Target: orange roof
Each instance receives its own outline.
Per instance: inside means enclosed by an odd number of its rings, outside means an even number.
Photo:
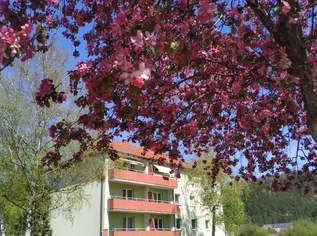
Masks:
[[[168,155],[164,154],[155,154],[153,150],[144,151],[144,148],[134,145],[128,142],[126,142],[112,141],[111,146],[114,150],[120,152],[129,154],[140,157],[145,159],[154,160],[164,159],[166,164],[169,163],[170,163],[170,158]],[[180,161],[172,161],[176,164],[184,164]]]

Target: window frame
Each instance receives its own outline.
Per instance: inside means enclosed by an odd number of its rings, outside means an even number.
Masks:
[[[154,217],[154,226],[156,230],[162,230],[164,228],[163,225],[163,219],[160,217]]]
[[[134,193],[133,189],[129,189],[125,188],[123,189],[122,190],[122,198],[128,200],[132,200],[134,195]],[[129,197],[129,193],[128,195],[129,191],[131,193],[131,197]]]
[[[180,194],[174,194],[174,199],[175,203],[179,203],[180,198]]]
[[[175,221],[175,228],[177,229],[181,229],[181,227],[182,219],[180,218],[176,218]]]
[[[125,228],[125,231],[130,231],[130,230],[135,228],[134,225],[134,217],[129,216],[125,216],[124,218],[123,216],[123,220],[122,224],[124,230]]]
[[[136,169],[136,165],[132,163],[129,163],[128,161],[127,168],[129,171],[134,171],[135,173]]]
[[[191,229],[193,230],[197,230],[197,228],[198,224],[197,219],[191,219]]]
[[[210,228],[210,221],[211,220],[207,219],[205,221],[205,229],[209,230]]]
[[[152,192],[152,200],[155,202],[161,202],[162,200],[162,193],[160,192]],[[158,199],[155,199],[156,198]]]

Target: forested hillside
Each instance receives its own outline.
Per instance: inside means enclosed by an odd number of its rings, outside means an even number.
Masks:
[[[271,192],[267,190],[262,186],[250,185],[250,192],[245,199],[246,212],[251,222],[261,225],[265,224],[278,223],[283,223],[292,221],[297,220],[303,218],[317,218],[317,198],[310,195],[306,195],[298,190],[294,190],[289,192]]]

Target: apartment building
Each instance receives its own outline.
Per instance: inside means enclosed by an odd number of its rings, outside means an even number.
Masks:
[[[133,145],[125,142],[112,142],[113,147],[120,155],[120,160],[115,162],[109,162],[104,182],[92,183],[86,187],[86,191],[88,198],[88,202],[74,212],[74,216],[72,220],[68,220],[62,215],[56,215],[52,217],[51,224],[53,231],[53,236],[112,236],[200,236],[211,235],[211,227],[212,218],[210,212],[201,203],[198,193],[198,187],[189,182],[183,170],[180,170],[180,178],[175,178],[175,172],[171,173],[168,163],[160,165],[155,164],[154,160],[162,156],[157,156],[151,151],[144,152],[142,148]],[[225,236],[225,231],[223,225],[217,225],[216,230],[216,236]]]

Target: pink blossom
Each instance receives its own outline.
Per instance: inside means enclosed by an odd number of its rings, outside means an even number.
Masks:
[[[58,103],[64,103],[62,102],[66,101],[67,97],[65,93],[63,92],[59,92],[58,94],[57,92],[56,101]]]
[[[17,51],[20,47],[20,45],[19,38],[15,38],[14,40],[15,41],[10,44],[11,54],[14,55],[18,52]]]
[[[124,73],[120,74],[120,78],[123,80],[124,80],[125,85],[128,85],[130,82],[130,74],[127,72],[122,72]]]
[[[137,48],[143,48],[144,44],[143,38],[144,38],[142,31],[138,30],[136,36],[132,37],[131,36],[131,41],[135,46]]]
[[[285,71],[283,71],[280,75],[281,80],[282,79],[286,79],[288,75],[289,74]]]
[[[141,62],[139,65],[139,69],[136,71],[135,71],[131,74],[132,78],[140,76],[138,77],[140,77],[144,80],[148,80],[150,78],[151,74],[151,71],[148,67],[147,69],[144,62]]]
[[[273,114],[270,110],[266,109],[262,110],[259,114],[260,117],[266,119],[266,118],[270,118]]]
[[[239,81],[235,81],[232,85],[232,91],[234,95],[236,95],[240,92],[241,88],[240,82]]]
[[[52,125],[49,129],[49,135],[51,138],[55,138],[56,136],[57,127],[54,125]]]
[[[6,26],[0,26],[0,40],[4,41],[7,44],[12,44],[16,39],[16,35],[13,29]]]
[[[85,13],[83,12],[78,12],[76,15],[76,23],[80,26],[82,26],[84,23],[85,17]]]
[[[52,93],[54,87],[53,82],[52,80],[48,79],[43,79],[41,82],[39,90],[37,94],[42,97],[46,96]]]
[[[50,14],[49,14],[46,19],[47,19],[47,22],[48,26],[52,27],[54,22],[54,19],[52,15]]]
[[[213,47],[209,49],[208,54],[210,56],[217,56],[215,55],[219,54],[219,52],[220,52],[218,48],[214,47]]]
[[[59,0],[47,0],[48,2],[49,3],[54,5],[58,5],[59,4]]]
[[[287,15],[291,9],[291,7],[289,3],[285,0],[282,0],[282,5],[283,3],[282,9],[282,13],[285,15]]]
[[[115,19],[115,23],[120,26],[123,26],[126,22],[126,18],[123,12],[119,12],[121,13],[118,13],[116,18]]]
[[[132,18],[133,16],[133,20],[140,20],[142,18],[141,14],[141,10],[139,6],[138,6],[134,8]]]
[[[41,82],[40,86],[37,92],[36,93],[36,101],[39,106],[45,106],[49,107],[49,98],[54,94],[55,90],[53,83],[54,82],[50,79],[43,79]]]
[[[0,13],[4,15],[8,10],[8,3],[5,1],[0,1]]]
[[[22,26],[21,27],[24,38],[25,37],[29,35],[32,29],[32,25],[28,23]]]
[[[214,4],[209,2],[208,0],[201,0],[200,3],[200,7],[198,15],[198,20],[203,23],[204,23],[209,20],[213,17],[214,8]]]
[[[140,76],[136,76],[132,81],[132,85],[136,86],[134,87],[142,88],[144,84],[144,79]]]
[[[77,65],[77,69],[80,73],[84,73],[88,70],[90,69],[91,65],[91,63],[87,62],[89,63],[85,62],[83,62]]]
[[[0,41],[0,63],[3,63],[3,60],[6,46]]]
[[[194,75],[194,71],[193,68],[189,67],[186,67],[183,72],[184,72],[185,77],[188,78]]]
[[[317,40],[314,40],[311,45],[310,47],[312,52],[317,52]]]
[[[153,46],[157,45],[156,44],[156,41],[157,39],[154,33],[151,33],[147,31],[145,33],[145,38],[144,36],[145,42],[146,42]]]

